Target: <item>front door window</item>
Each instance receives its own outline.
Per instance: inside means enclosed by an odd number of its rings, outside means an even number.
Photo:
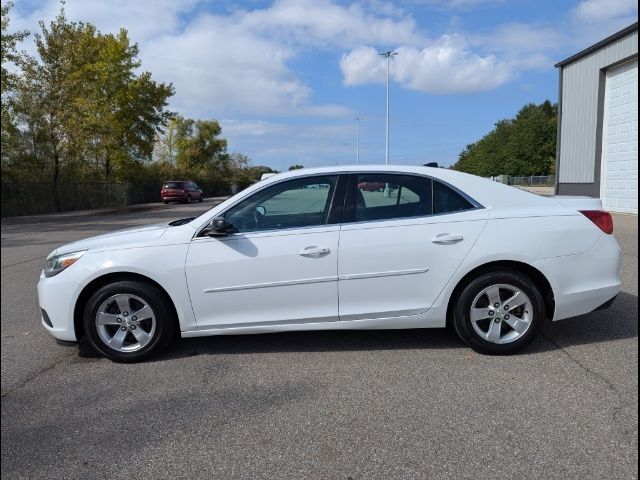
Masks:
[[[252,195],[227,211],[225,218],[233,227],[233,231],[238,233],[255,232],[280,229],[310,227],[323,225],[327,223],[327,219],[337,180],[337,176],[315,176],[282,182],[264,189]]]

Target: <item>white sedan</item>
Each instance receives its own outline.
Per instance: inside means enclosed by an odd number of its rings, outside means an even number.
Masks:
[[[559,320],[608,307],[621,289],[621,252],[613,234],[612,220],[598,199],[566,197],[546,198],[477,177],[440,168],[360,166],[296,170],[263,180],[198,217],[111,233],[64,245],[49,254],[37,288],[44,327],[59,340],[76,341],[85,336],[93,348],[115,361],[135,361],[159,352],[179,333],[183,337],[310,330],[426,328],[452,326],[464,342],[479,352],[498,354],[513,353],[530,343],[546,319]]]

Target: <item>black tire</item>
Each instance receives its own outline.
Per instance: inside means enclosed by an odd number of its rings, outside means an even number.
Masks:
[[[204,196],[202,195],[200,195],[199,202],[202,203],[204,199]]]
[[[527,276],[514,270],[502,270],[483,274],[470,281],[462,291],[455,306],[453,318],[453,325],[456,332],[461,339],[474,350],[480,353],[494,355],[502,355],[511,354],[521,350],[531,343],[538,334],[546,315],[543,297],[537,285]],[[499,344],[491,342],[481,336],[473,326],[471,319],[471,308],[476,297],[484,290],[491,286],[500,284],[513,286],[522,291],[529,298],[533,312],[529,327],[520,337],[508,343]],[[500,327],[505,331],[509,332],[509,325]],[[489,318],[489,323],[493,320]]]
[[[192,202],[192,197],[189,195],[188,194],[186,201],[187,204],[191,204]]]
[[[159,353],[173,340],[177,332],[177,322],[174,311],[163,293],[157,288],[152,285],[140,282],[130,281],[119,281],[104,286],[97,290],[89,299],[84,309],[83,318],[84,331],[89,344],[98,352],[114,361],[127,363],[140,361]],[[155,331],[149,342],[145,346],[138,350],[130,352],[123,352],[110,348],[100,337],[95,319],[99,308],[109,297],[118,294],[134,295],[143,300],[153,311],[155,318]]]

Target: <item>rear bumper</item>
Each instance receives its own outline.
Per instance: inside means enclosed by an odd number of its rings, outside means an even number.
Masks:
[[[598,309],[614,299],[619,293],[621,289],[621,275],[622,253],[616,240],[612,235],[603,235],[591,250],[582,254],[545,259],[534,262],[533,266],[540,270],[552,284],[555,301],[555,309],[553,320],[559,320],[586,314]]]
[[[188,197],[185,195],[183,196],[165,196],[161,197],[161,200],[164,201],[182,201],[186,199]]]

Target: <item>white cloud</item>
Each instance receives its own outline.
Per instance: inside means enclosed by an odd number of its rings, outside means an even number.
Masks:
[[[222,119],[220,123],[226,135],[241,137],[245,136],[252,137],[258,137],[282,133],[287,131],[289,125],[282,123],[277,123],[260,120],[255,120],[243,121],[236,119]]]
[[[200,0],[116,0],[102,1],[66,0],[64,7],[68,18],[72,20],[89,21],[105,32],[116,32],[122,27],[126,28],[135,42],[142,42],[159,34],[178,30],[181,25],[180,15],[190,11],[198,4]],[[18,1],[11,12],[12,27],[34,29],[38,21],[43,20],[47,22],[53,19],[58,13],[60,9],[60,2],[56,0],[41,0],[37,2],[25,3]]]
[[[293,115],[332,116],[350,115],[348,109],[339,105],[315,105],[312,100],[312,91],[288,65],[290,61],[303,52],[313,48],[333,48],[359,44],[363,42],[384,43],[399,39],[409,44],[420,43],[424,38],[417,32],[414,20],[396,9],[391,17],[373,14],[360,5],[341,6],[328,0],[279,0],[268,8],[245,11],[241,10],[227,16],[203,14],[179,30],[151,39],[143,45],[142,55],[146,68],[150,68],[157,77],[176,85],[176,96],[173,102],[178,109],[194,112],[211,111],[215,116],[221,112],[252,112]]]
[[[346,7],[329,0],[278,0],[269,8],[250,11],[240,16],[239,20],[248,30],[262,32],[273,38],[281,38],[302,46],[336,46],[347,47],[365,43],[381,44],[399,42],[412,44],[424,40],[417,31],[415,21],[409,16],[402,15],[398,10],[393,11],[393,16],[388,15],[390,11],[388,5],[374,15],[356,2]]]
[[[504,3],[504,0],[412,0],[411,3],[429,6],[441,9],[454,10],[467,10],[487,5],[488,6]]]
[[[143,47],[142,57],[145,61],[145,68],[150,68],[156,77],[166,81],[172,81],[177,89],[173,102],[179,109],[191,112],[220,112],[226,110],[273,112],[279,110],[288,111],[309,102],[310,89],[298,79],[294,72],[287,67],[286,63],[294,54],[290,48],[251,33],[236,24],[218,16],[206,15],[199,18],[182,31],[175,34],[167,34],[149,41]]]
[[[473,42],[491,51],[517,55],[527,54],[533,52],[547,51],[556,48],[566,40],[565,35],[555,28],[547,25],[530,24],[519,22],[514,22],[493,27],[490,32],[474,35]]]
[[[635,15],[637,22],[638,5],[636,0],[583,0],[573,9],[573,13],[577,19],[587,22],[600,22],[616,18]]]
[[[431,39],[408,12],[385,0],[363,0],[345,4],[330,0],[276,0],[266,7],[247,9],[238,8],[230,13],[215,12],[201,0],[105,0],[101,1],[67,0],[65,7],[69,19],[89,21],[105,32],[114,32],[122,26],[128,30],[133,41],[139,42],[144,69],[151,71],[156,79],[174,84],[177,90],[170,107],[188,116],[224,117],[238,114],[340,117],[351,115],[345,106],[316,103],[310,84],[293,67],[295,60],[319,50],[344,52],[339,64],[346,86],[384,81],[385,65],[376,50],[396,46],[400,54],[393,60],[392,77],[405,88],[439,94],[482,91],[499,87],[526,69],[551,68],[560,48],[584,38],[583,32],[598,33],[620,23],[622,16],[638,10],[632,0],[584,0],[568,14],[574,20],[564,32],[557,26],[516,23],[500,25],[483,34],[454,33]],[[52,20],[59,8],[58,0],[33,0],[27,3],[18,3],[12,12],[12,27],[36,30],[37,19]],[[502,3],[502,0],[407,0],[403,5],[421,4],[441,9],[466,9]],[[461,25],[453,25],[451,32],[463,32]],[[586,23],[604,19],[599,24]]]
[[[440,94],[453,93],[465,93],[488,90],[500,86],[509,80],[512,76],[509,66],[492,55],[480,55],[471,51],[465,39],[458,35],[445,35],[425,48],[401,47],[397,49],[398,55],[392,59],[391,77],[406,88],[424,92]],[[342,57],[340,64],[346,85],[385,82],[386,62],[373,47],[363,47],[352,51]]]
[[[276,169],[285,170],[289,165],[301,163],[308,167],[326,165],[328,158],[331,164],[355,163],[355,123],[342,121],[307,125],[299,123],[291,124],[265,121],[226,119],[221,122],[224,135],[228,138],[231,149],[241,146],[241,151],[254,159],[254,164],[267,163]],[[361,144],[361,156],[373,153],[366,145]]]
[[[339,105],[317,105],[313,103],[312,90],[287,64],[309,44],[330,43],[333,35],[344,35],[350,24],[357,25],[360,32],[353,38],[364,38],[368,33],[379,39],[405,31],[413,31],[414,25],[408,20],[377,19],[366,15],[360,7],[341,7],[328,2],[321,3],[309,2],[307,7],[313,10],[313,21],[304,20],[304,3],[281,1],[268,8],[222,15],[204,13],[194,14],[199,0],[179,2],[171,0],[115,0],[99,2],[67,0],[65,7],[67,18],[91,22],[104,32],[116,32],[121,26],[129,30],[131,40],[139,43],[143,69],[151,71],[157,80],[174,83],[176,91],[170,107],[190,116],[218,116],[226,112],[251,112],[294,115],[333,116],[348,115],[348,109]],[[42,19],[47,23],[57,15],[59,8],[58,0],[43,0],[35,6],[18,4],[12,12],[12,28],[38,31],[37,22]],[[25,45],[29,53],[35,53],[30,39]],[[340,18],[340,26],[331,24],[333,18]],[[366,32],[365,27],[369,20],[371,32]]]

